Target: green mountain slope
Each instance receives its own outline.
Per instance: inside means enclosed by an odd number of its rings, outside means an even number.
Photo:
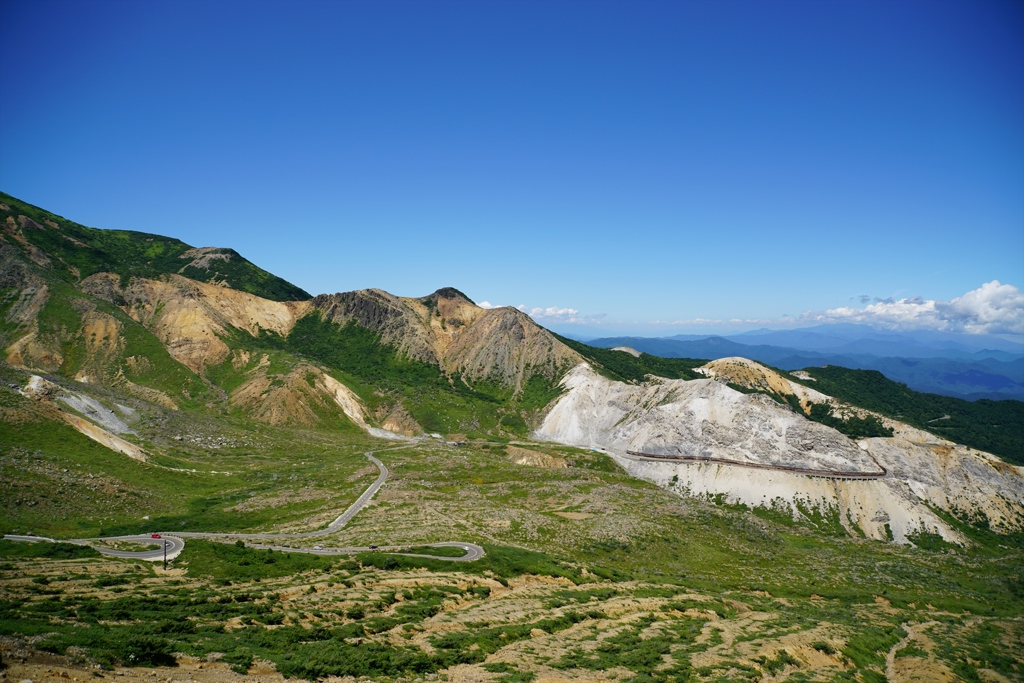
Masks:
[[[5,193],[0,193],[0,222],[8,242],[23,250],[40,265],[50,265],[60,277],[71,282],[76,282],[98,272],[112,272],[127,278],[132,276],[150,278],[170,273],[177,273],[201,282],[222,282],[233,288],[276,301],[297,301],[312,298],[304,290],[256,266],[231,249],[211,248],[196,249],[176,239],[134,231],[97,229],[86,227],[19,200]]]
[[[176,404],[207,404],[217,392],[236,413],[262,400],[252,392],[295,386],[290,373],[326,372],[356,392],[378,423],[396,409],[429,432],[526,436],[546,405],[560,394],[559,379],[582,358],[611,379],[640,383],[648,374],[675,379],[697,379],[704,360],[667,358],[596,348],[548,332],[512,309],[484,311],[457,290],[446,288],[420,299],[401,298],[376,289],[314,297],[225,249],[194,249],[179,240],[136,232],[87,228],[0,193],[3,251],[0,339],[12,359],[32,357],[28,365],[73,378],[132,388],[147,387],[160,391]],[[896,418],[949,439],[999,455],[1010,462],[1024,463],[1024,403],[1009,401],[968,402],[912,391],[875,373],[832,368],[810,368],[815,388],[843,401]],[[178,296],[178,300],[148,299],[138,287],[129,294],[127,279],[150,280],[170,274],[221,285],[273,302],[304,301],[312,308],[289,308],[290,321],[274,333],[250,325],[246,306],[261,307],[257,300],[229,303],[242,312],[229,319],[214,319],[224,307],[217,292],[201,294],[208,299],[206,332],[221,339],[220,354],[208,361],[170,348],[195,333],[194,292],[167,293],[177,285],[169,282],[160,296]],[[83,293],[76,285],[102,271],[118,275],[106,290],[93,282]],[[847,429],[828,415],[798,411],[856,437],[875,433]],[[309,402],[294,392],[282,399],[282,410]],[[180,301],[176,320],[160,319],[160,311]],[[231,399],[238,387],[250,389],[247,402]],[[34,311],[27,294],[45,288]],[[312,409],[317,415],[334,409],[328,403]],[[306,423],[327,425],[332,420],[308,419]]]
[[[973,402],[945,396],[917,392],[900,383],[890,380],[878,371],[856,370],[835,366],[805,368],[805,372],[816,380],[809,382],[790,376],[794,380],[853,405],[902,421],[946,439],[997,455],[1012,464],[1024,465],[1024,402],[1011,400],[995,401],[984,399]]]
[[[315,364],[352,389],[362,400],[372,415],[383,415],[400,406],[427,432],[462,433],[468,436],[526,436],[536,413],[560,394],[556,379],[533,374],[519,393],[508,385],[483,381],[469,383],[459,373],[445,374],[438,365],[407,357],[397,346],[382,341],[380,334],[353,321],[341,325],[327,320],[319,310],[298,319],[288,335],[264,333],[256,337],[237,329],[226,340],[232,348],[252,354],[267,354],[272,367],[276,364],[286,368],[304,362]],[[230,360],[210,370],[208,376],[230,393],[240,380],[240,374]]]
[[[555,335],[558,340],[584,357],[600,372],[611,379],[630,382],[641,382],[647,374],[673,379],[700,379],[704,377],[692,370],[709,362],[702,359],[676,358],[668,358],[642,353],[637,357],[629,353],[591,346],[559,335]]]
[[[88,295],[54,275],[53,271],[35,266],[10,245],[0,243],[0,348],[6,352],[5,361],[85,382],[103,385],[131,396],[167,407],[199,406],[209,399],[210,389],[199,376],[175,360],[154,334],[111,303]]]
[[[635,478],[604,452],[528,440],[567,371],[584,359],[608,378],[638,384],[648,375],[691,380],[705,362],[599,349],[550,334],[514,308],[484,310],[450,287],[415,300],[369,289],[313,298],[226,250],[193,250],[175,239],[82,227],[4,196],[0,244],[0,533],[27,532],[64,539],[175,531],[291,533],[325,528],[379,477],[364,455],[373,450],[389,468],[387,483],[355,518],[329,537],[287,539],[286,545],[385,549],[349,559],[190,539],[168,574],[137,561],[100,557],[82,547],[0,541],[6,596],[0,603],[0,651],[13,679],[50,677],[64,655],[95,678],[96,667],[175,665],[174,653],[190,653],[175,675],[201,664],[204,674],[239,682],[252,665],[315,681],[331,675],[413,680],[463,678],[511,683],[611,675],[632,683],[737,680],[884,680],[889,652],[897,663],[925,659],[971,681],[985,668],[1014,681],[1022,669],[1010,653],[1022,637],[1021,532],[990,525],[988,518],[937,510],[971,545],[958,547],[924,527],[908,536],[914,549],[868,540],[859,526],[845,531],[838,507],[729,504],[725,494],[693,495]],[[997,438],[1023,422],[1017,405],[949,401],[941,404],[873,374],[815,367],[810,387],[964,442],[1012,452],[1019,442]],[[424,544],[456,540],[485,545],[486,558],[462,564],[386,553],[390,547],[421,554]],[[77,425],[105,410],[125,424],[118,435],[146,455],[129,457]],[[366,425],[402,433],[436,432],[471,437],[458,447],[437,438],[389,444]],[[24,652],[45,651],[46,671],[23,671]],[[736,383],[803,411],[791,395]],[[913,627],[930,639],[900,642]]]

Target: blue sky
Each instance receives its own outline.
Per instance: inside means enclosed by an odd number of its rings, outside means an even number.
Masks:
[[[87,225],[167,234],[197,246],[232,246],[252,261],[314,293],[377,287],[410,297],[453,285],[478,301],[523,306],[551,327],[657,334],[733,330],[835,319],[1024,333],[1024,4],[1012,1],[826,2],[89,2],[0,0],[0,83],[0,189]],[[966,311],[966,325],[941,311]]]

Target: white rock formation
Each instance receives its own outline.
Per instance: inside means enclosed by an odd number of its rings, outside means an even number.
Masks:
[[[1006,530],[1024,527],[1024,469],[1001,462],[996,457],[953,444],[898,422],[894,438],[872,438],[856,443],[833,429],[810,421],[763,395],[743,394],[712,380],[682,381],[650,377],[642,386],[608,380],[581,363],[562,380],[567,392],[556,402],[536,434],[538,438],[607,451],[630,473],[681,493],[696,495],[725,495],[727,501],[755,506],[785,506],[796,516],[815,508],[841,523],[853,534],[855,526],[872,538],[905,542],[917,531],[927,531],[961,544],[965,540],[927,506],[988,518],[993,528]],[[886,468],[886,477],[862,480],[814,476],[778,470],[755,469],[748,465],[870,473]],[[749,466],[740,466],[711,462],[663,462],[627,457],[626,450],[657,454],[734,460]],[[818,394],[812,400],[828,399]]]

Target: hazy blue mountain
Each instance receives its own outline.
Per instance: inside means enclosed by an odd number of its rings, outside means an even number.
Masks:
[[[923,330],[900,332],[879,329],[865,325],[843,324],[830,324],[791,330],[757,330],[725,337],[740,344],[780,346],[805,351],[816,351],[836,353],[856,353],[887,357],[938,357],[951,358],[992,357],[1007,361],[1014,357],[1024,357],[1024,335],[983,335]]]
[[[974,400],[982,398],[997,399],[1024,399],[1024,358],[1004,352],[997,352],[1002,358],[995,358],[958,351],[955,358],[886,356],[852,352],[826,352],[756,343],[745,344],[729,338],[713,336],[695,340],[682,340],[670,338],[615,337],[590,340],[589,345],[605,348],[628,346],[648,354],[670,358],[699,358],[714,359],[733,356],[742,356],[786,370],[792,370],[815,366],[834,365],[855,369],[876,370],[893,380],[903,383],[914,390]],[[752,342],[775,337],[765,333],[742,336]],[[846,350],[858,348],[848,342],[837,347]],[[880,344],[874,347],[883,352],[886,347]]]

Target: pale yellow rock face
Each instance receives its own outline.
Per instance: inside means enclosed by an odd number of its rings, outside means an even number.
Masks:
[[[537,325],[525,314],[513,308],[484,309],[458,296],[431,296],[420,299],[398,297],[376,288],[339,294],[318,296],[311,303],[330,320],[342,326],[353,321],[380,334],[383,342],[394,346],[409,357],[438,366],[450,374],[459,373],[469,382],[487,380],[508,385],[518,392],[529,375],[539,374],[552,378],[582,361],[581,357],[556,339],[551,333]]]
[[[232,392],[229,400],[231,405],[242,409],[257,419],[270,424],[279,425],[315,426],[321,421],[316,412],[335,410],[343,413],[354,423],[365,430],[369,427],[365,419],[365,408],[357,396],[348,388],[316,367],[308,364],[299,364],[288,373],[271,377],[258,372]]]
[[[424,430],[404,406],[400,402],[395,404],[379,406],[375,416],[382,428],[393,433],[408,437],[415,437],[424,434]]]
[[[59,351],[59,345],[58,340],[41,336],[37,331],[33,330],[13,343],[5,349],[7,363],[12,366],[22,368],[40,370],[48,372],[57,372],[63,363],[63,357]]]
[[[567,468],[568,465],[565,459],[549,455],[538,451],[510,445],[507,450],[509,460],[520,465],[536,467],[560,469]]]
[[[451,344],[465,332],[466,328],[473,325],[486,311],[468,302],[443,298],[439,298],[434,313],[418,299],[402,297],[398,300],[411,311],[427,331],[424,340],[438,358],[445,357]],[[460,321],[452,324],[448,321]]]
[[[101,356],[105,357],[117,352],[124,346],[121,337],[122,324],[111,315],[93,310],[84,314],[82,318],[82,335],[84,340],[86,351],[89,355]]]
[[[122,324],[115,318],[108,314],[92,310],[83,315],[80,335],[85,352],[86,360],[75,376],[74,380],[86,383],[98,381],[102,381],[107,367],[123,350]]]
[[[809,403],[835,403],[831,397],[797,383],[793,382],[774,371],[754,361],[740,357],[730,357],[712,361],[696,370],[710,378],[724,380],[733,384],[757,390],[767,390],[782,396],[794,395],[799,399],[804,409],[809,409]]]
[[[62,420],[87,437],[114,451],[143,462],[147,460],[147,455],[142,448],[112,433],[100,426],[71,413],[57,405],[56,399],[62,396],[67,397],[64,389],[38,376],[32,376],[23,393],[47,408],[50,414]]]
[[[78,431],[98,443],[114,451],[140,461],[146,461],[147,457],[145,453],[140,447],[125,440],[77,416],[62,411],[61,417]]]
[[[197,282],[177,275],[170,275],[161,280],[134,278],[126,289],[120,292],[118,275],[99,273],[83,280],[81,286],[83,290],[109,299],[111,290],[117,291],[124,301],[122,307],[131,317],[151,330],[163,343],[172,357],[196,372],[202,372],[204,367],[222,362],[229,355],[229,347],[218,337],[233,328],[244,330],[255,335],[262,329],[285,335],[310,308],[309,302],[276,302],[218,285]]]

